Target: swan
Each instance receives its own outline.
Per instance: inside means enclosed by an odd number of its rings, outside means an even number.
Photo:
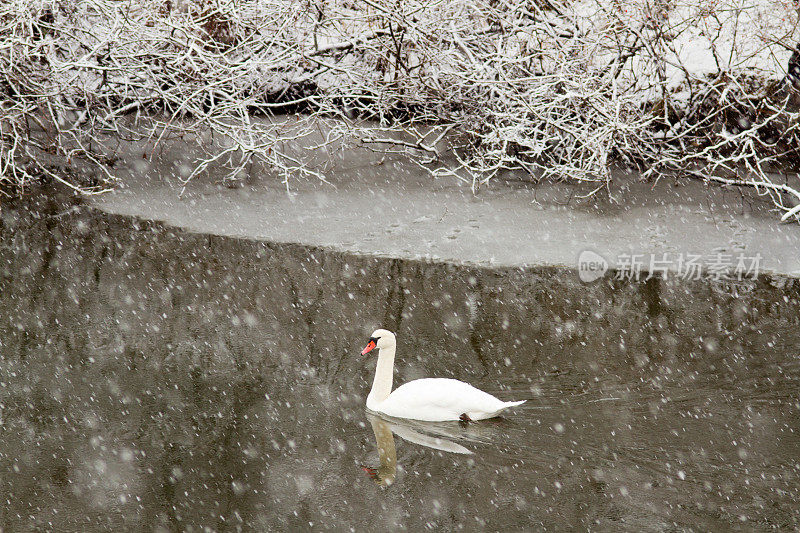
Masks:
[[[428,378],[415,380],[404,384],[392,392],[394,359],[396,348],[396,339],[393,332],[383,329],[379,329],[373,332],[366,347],[361,352],[362,356],[377,348],[379,352],[375,375],[370,393],[367,398],[366,405],[369,410],[394,417],[427,421],[475,421],[497,416],[505,409],[522,404],[526,400],[505,402],[464,382],[446,378]]]

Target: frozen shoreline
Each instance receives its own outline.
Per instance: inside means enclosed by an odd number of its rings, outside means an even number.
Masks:
[[[655,186],[620,174],[609,197],[580,200],[583,189],[567,184],[534,185],[512,180],[499,181],[475,193],[456,180],[432,179],[426,172],[398,156],[389,157],[359,149],[339,153],[328,173],[330,184],[309,180],[292,181],[289,190],[276,177],[255,172],[234,186],[225,186],[219,175],[190,181],[182,197],[180,183],[173,177],[187,151],[171,147],[143,171],[141,156],[134,150],[121,157],[122,188],[89,200],[89,204],[106,212],[155,220],[194,232],[323,247],[351,253],[499,267],[556,266],[577,267],[579,253],[590,249],[602,255],[614,268],[624,254],[642,254],[643,271],[648,270],[650,257],[676,262],[666,266],[675,273],[679,255],[731,256],[731,269],[740,255],[750,259],[760,254],[759,272],[800,277],[800,232],[796,225],[779,224],[768,203],[746,191],[705,186],[691,179],[677,183],[663,179]]]

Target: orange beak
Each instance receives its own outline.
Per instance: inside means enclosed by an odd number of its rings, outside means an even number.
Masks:
[[[371,351],[376,347],[376,343],[374,340],[370,340],[366,347],[362,350],[361,355],[365,355]]]

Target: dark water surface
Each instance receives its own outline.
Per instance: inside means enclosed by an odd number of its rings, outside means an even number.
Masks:
[[[604,279],[587,286],[569,269],[495,271],[398,260],[355,257],[312,249],[195,234],[54,204],[37,220],[21,206],[3,206],[0,247],[0,522],[3,531],[396,530],[606,530],[653,531],[796,530],[800,525],[800,283],[794,279],[764,278],[738,285],[654,279],[633,283]],[[370,332],[380,325],[398,332],[396,384],[425,375],[466,380],[504,399],[529,399],[503,418],[469,425],[412,423],[371,417],[363,407],[376,361],[358,355]]]

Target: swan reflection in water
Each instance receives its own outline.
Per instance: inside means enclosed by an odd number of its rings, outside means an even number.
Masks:
[[[394,434],[409,442],[437,450],[458,454],[468,455],[474,452],[461,445],[441,437],[428,435],[415,430],[406,421],[390,421],[371,413],[366,414],[371,424],[375,437],[380,463],[378,468],[362,466],[363,470],[374,480],[382,486],[389,486],[395,481],[397,465]],[[462,428],[449,428],[436,425],[434,429],[437,433],[444,434],[453,438],[463,437],[466,430]]]

